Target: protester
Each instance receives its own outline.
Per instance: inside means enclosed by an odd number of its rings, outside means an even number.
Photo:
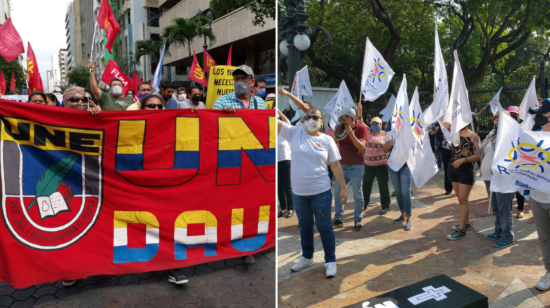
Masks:
[[[438,148],[441,152],[442,159],[444,171],[444,181],[445,195],[450,195],[453,190],[453,186],[448,175],[449,173],[449,164],[452,154],[450,142],[446,140],[443,132],[443,128],[440,126],[436,133],[436,137],[440,145]],[[442,124],[447,131],[451,130],[450,129],[450,124],[446,122]]]
[[[502,114],[510,115],[508,111],[501,110],[492,118],[495,127],[487,136],[476,150],[476,154],[480,155],[481,159],[481,176],[485,184],[493,212],[495,216],[495,229],[493,233],[484,237],[490,240],[501,239],[493,245],[494,247],[501,248],[515,244],[513,230],[512,203],[515,193],[509,193],[491,192],[490,189],[492,172],[491,171],[491,166],[495,151],[497,135],[497,131],[499,116]]]
[[[179,104],[187,99],[187,92],[186,88],[182,87],[178,87],[176,91],[176,99],[178,103],[178,107],[179,109]]]
[[[139,100],[131,105],[132,106],[129,106],[127,110],[131,110],[133,111],[137,110],[141,110],[141,104],[140,100],[141,100],[148,95],[152,95],[152,89],[150,83],[146,82],[143,82],[138,85],[138,94]]]
[[[280,135],[277,138],[277,177],[278,181],[277,183],[278,197],[280,204],[281,211],[278,214],[278,218],[282,217],[291,218],[294,214],[294,207],[292,198],[291,179],[291,151],[289,142]],[[277,110],[281,121],[290,124],[290,120],[278,109]]]
[[[172,98],[173,93],[175,88],[173,84],[169,81],[165,80],[161,80],[159,87],[159,91],[153,93],[153,94],[157,94],[162,100],[164,105],[164,109],[178,109],[178,105],[176,100]]]
[[[46,103],[47,99],[45,94],[41,91],[37,90],[31,93],[28,98],[29,103],[44,105],[46,105]]]
[[[57,99],[56,95],[51,93],[47,93],[49,94],[45,94],[46,98],[46,105],[51,106],[57,106],[59,105]]]
[[[321,111],[312,106],[307,112],[307,130],[297,128],[278,120],[278,129],[279,135],[289,142],[292,155],[291,168],[291,182],[294,204],[299,223],[302,249],[302,256],[298,262],[291,267],[292,271],[297,272],[313,264],[314,242],[314,220],[323,245],[325,256],[326,277],[330,278],[335,276],[337,272],[335,250],[335,237],[333,228],[330,221],[332,194],[327,165],[330,165],[340,187],[339,202],[345,203],[348,197],[343,172],[339,162],[341,158],[336,145],[332,138],[321,133],[320,129],[324,123]]]
[[[87,110],[94,114],[98,114],[103,109],[94,103],[91,98],[88,98],[84,89],[80,87],[70,87],[65,90],[63,94],[63,107],[82,110]]]
[[[234,87],[235,91],[229,94],[224,95],[218,98],[214,104],[213,109],[222,109],[228,113],[234,113],[236,109],[267,109],[267,108],[263,99],[252,94],[253,86],[255,82],[253,69],[248,66],[242,65],[232,72],[234,83]]]
[[[88,66],[89,71],[90,69],[90,86],[94,97],[97,99],[102,110],[127,110],[128,107],[134,103],[134,101],[124,96],[123,89],[123,82],[116,78],[110,81],[110,93],[103,92],[98,86],[95,76],[94,69],[94,65],[92,61],[89,61]]]
[[[466,238],[466,231],[473,229],[469,223],[469,196],[474,183],[475,183],[474,163],[480,160],[480,156],[474,153],[479,144],[479,139],[477,135],[470,130],[470,124],[460,130],[460,145],[451,144],[452,152],[448,174],[459,203],[459,224],[452,227],[454,231],[446,237],[449,240],[458,240]]]
[[[266,80],[263,78],[258,78],[255,83],[253,92],[254,94],[255,95],[260,97],[263,99],[265,99],[267,94],[266,91]]]
[[[10,91],[10,95],[22,95],[22,92],[17,89],[14,89]]]
[[[132,100],[134,100],[134,99],[136,96],[135,91],[132,89],[128,89],[126,92],[126,97]]]
[[[197,111],[197,109],[202,109],[206,108],[205,104],[201,100],[200,90],[198,87],[194,86],[190,88],[190,94],[188,98],[183,101],[179,101],[178,102],[178,109],[192,109],[193,112]],[[179,96],[183,94],[178,94],[178,100],[179,100]]]
[[[544,291],[550,289],[550,191],[530,190],[530,203],[532,207],[533,216],[537,216],[535,222],[544,265],[546,272],[536,284],[536,288]],[[529,110],[529,114],[535,114],[535,124],[539,127],[538,131],[544,132],[545,136],[550,134],[550,124],[549,120],[550,114],[550,99],[547,98],[538,106]]]
[[[141,110],[163,110],[165,107],[163,100],[160,96],[156,94],[152,94],[145,97],[141,100],[141,104],[140,105]]]
[[[389,174],[387,162],[388,158],[388,154],[383,151],[387,133],[381,129],[382,125],[382,120],[378,117],[374,117],[371,121],[371,126],[367,128],[367,135],[364,153],[364,171],[363,184],[364,210],[366,210],[370,201],[373,184],[375,177],[378,183],[381,202],[381,212],[388,213],[391,200],[388,184],[389,178]]]
[[[271,93],[267,95],[265,99],[266,106],[271,106],[271,109],[276,109],[276,95],[273,93]]]

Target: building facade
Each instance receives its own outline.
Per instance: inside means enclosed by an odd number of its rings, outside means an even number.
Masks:
[[[69,54],[68,49],[60,49],[58,56],[59,56],[60,77],[60,85],[63,86],[67,85],[67,81],[68,67]]]
[[[67,64],[67,70],[70,71],[77,66],[76,56],[77,58],[76,43],[75,18],[74,11],[74,7],[73,3],[70,3],[67,8],[65,19],[66,38],[68,55]]]
[[[53,79],[52,70],[48,70],[46,71],[47,81],[47,89],[43,89],[47,92],[46,93],[52,92],[54,87],[54,83]]]

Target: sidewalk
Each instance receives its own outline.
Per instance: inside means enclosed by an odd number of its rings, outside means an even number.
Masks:
[[[186,275],[189,279],[189,284],[178,286],[168,282],[167,271],[163,271],[113,276],[100,276],[79,280],[75,286],[65,289],[60,282],[37,285],[24,289],[15,290],[5,282],[0,282],[0,307],[22,308],[27,307],[70,308],[98,308],[102,307],[111,308],[170,308],[221,307],[246,308],[275,307],[275,252],[273,248],[256,255],[256,264],[247,266],[243,264],[241,258],[231,259],[208,263],[186,268]]]
[[[470,221],[474,229],[464,240],[453,242],[447,240],[445,236],[451,232],[451,226],[458,223],[458,203],[455,195],[444,196],[443,169],[420,189],[413,188],[413,230],[404,231],[401,224],[391,223],[400,213],[394,196],[388,214],[380,217],[380,201],[376,181],[369,207],[364,213],[362,231],[353,231],[353,201],[347,202],[344,221],[345,226],[335,230],[338,273],[334,279],[325,279],[324,256],[319,236],[315,237],[315,265],[297,273],[291,273],[290,268],[301,256],[299,231],[296,215],[290,219],[280,218],[278,226],[278,295],[279,307],[340,307],[361,302],[367,299],[440,274],[444,274],[469,287],[487,296],[492,308],[515,307],[541,307],[550,306],[550,292],[542,292],[535,289],[535,284],[545,272],[534,224],[525,223],[532,215],[530,206],[526,205],[527,214],[521,219],[515,218],[516,204],[514,200],[514,228],[517,244],[503,249],[493,248],[494,242],[483,238],[494,229],[494,217],[487,213],[489,200],[482,180],[477,181],[470,196]]]

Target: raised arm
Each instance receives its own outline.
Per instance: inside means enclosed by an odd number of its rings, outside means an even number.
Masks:
[[[479,112],[475,113],[475,115],[473,116],[478,117],[487,109],[488,105],[484,106]]]
[[[289,122],[289,120],[278,108],[277,110],[281,120],[284,122]]]
[[[295,96],[293,94],[282,88],[279,88],[278,91],[280,95],[285,95],[289,97],[289,99],[293,101],[297,106],[300,110],[302,110],[307,113],[307,112],[309,108],[302,100]]]
[[[97,100],[100,100],[103,92],[102,91],[99,87],[96,80],[94,72],[95,70],[94,65],[92,61],[89,61],[88,66],[89,71],[90,69],[90,84],[91,90]]]
[[[277,120],[277,134],[279,134],[281,130],[284,123],[284,122],[278,119]]]

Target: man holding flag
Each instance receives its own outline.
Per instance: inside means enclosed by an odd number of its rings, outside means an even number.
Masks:
[[[99,101],[99,104],[102,110],[106,110],[107,111],[112,110],[117,111],[121,110],[125,110],[134,103],[134,101],[124,96],[123,86],[123,82],[119,79],[115,78],[111,80],[110,85],[110,93],[104,93],[99,87],[95,78],[94,71],[95,67],[92,61],[89,61],[88,66],[89,71],[90,69],[90,86],[95,98]]]

